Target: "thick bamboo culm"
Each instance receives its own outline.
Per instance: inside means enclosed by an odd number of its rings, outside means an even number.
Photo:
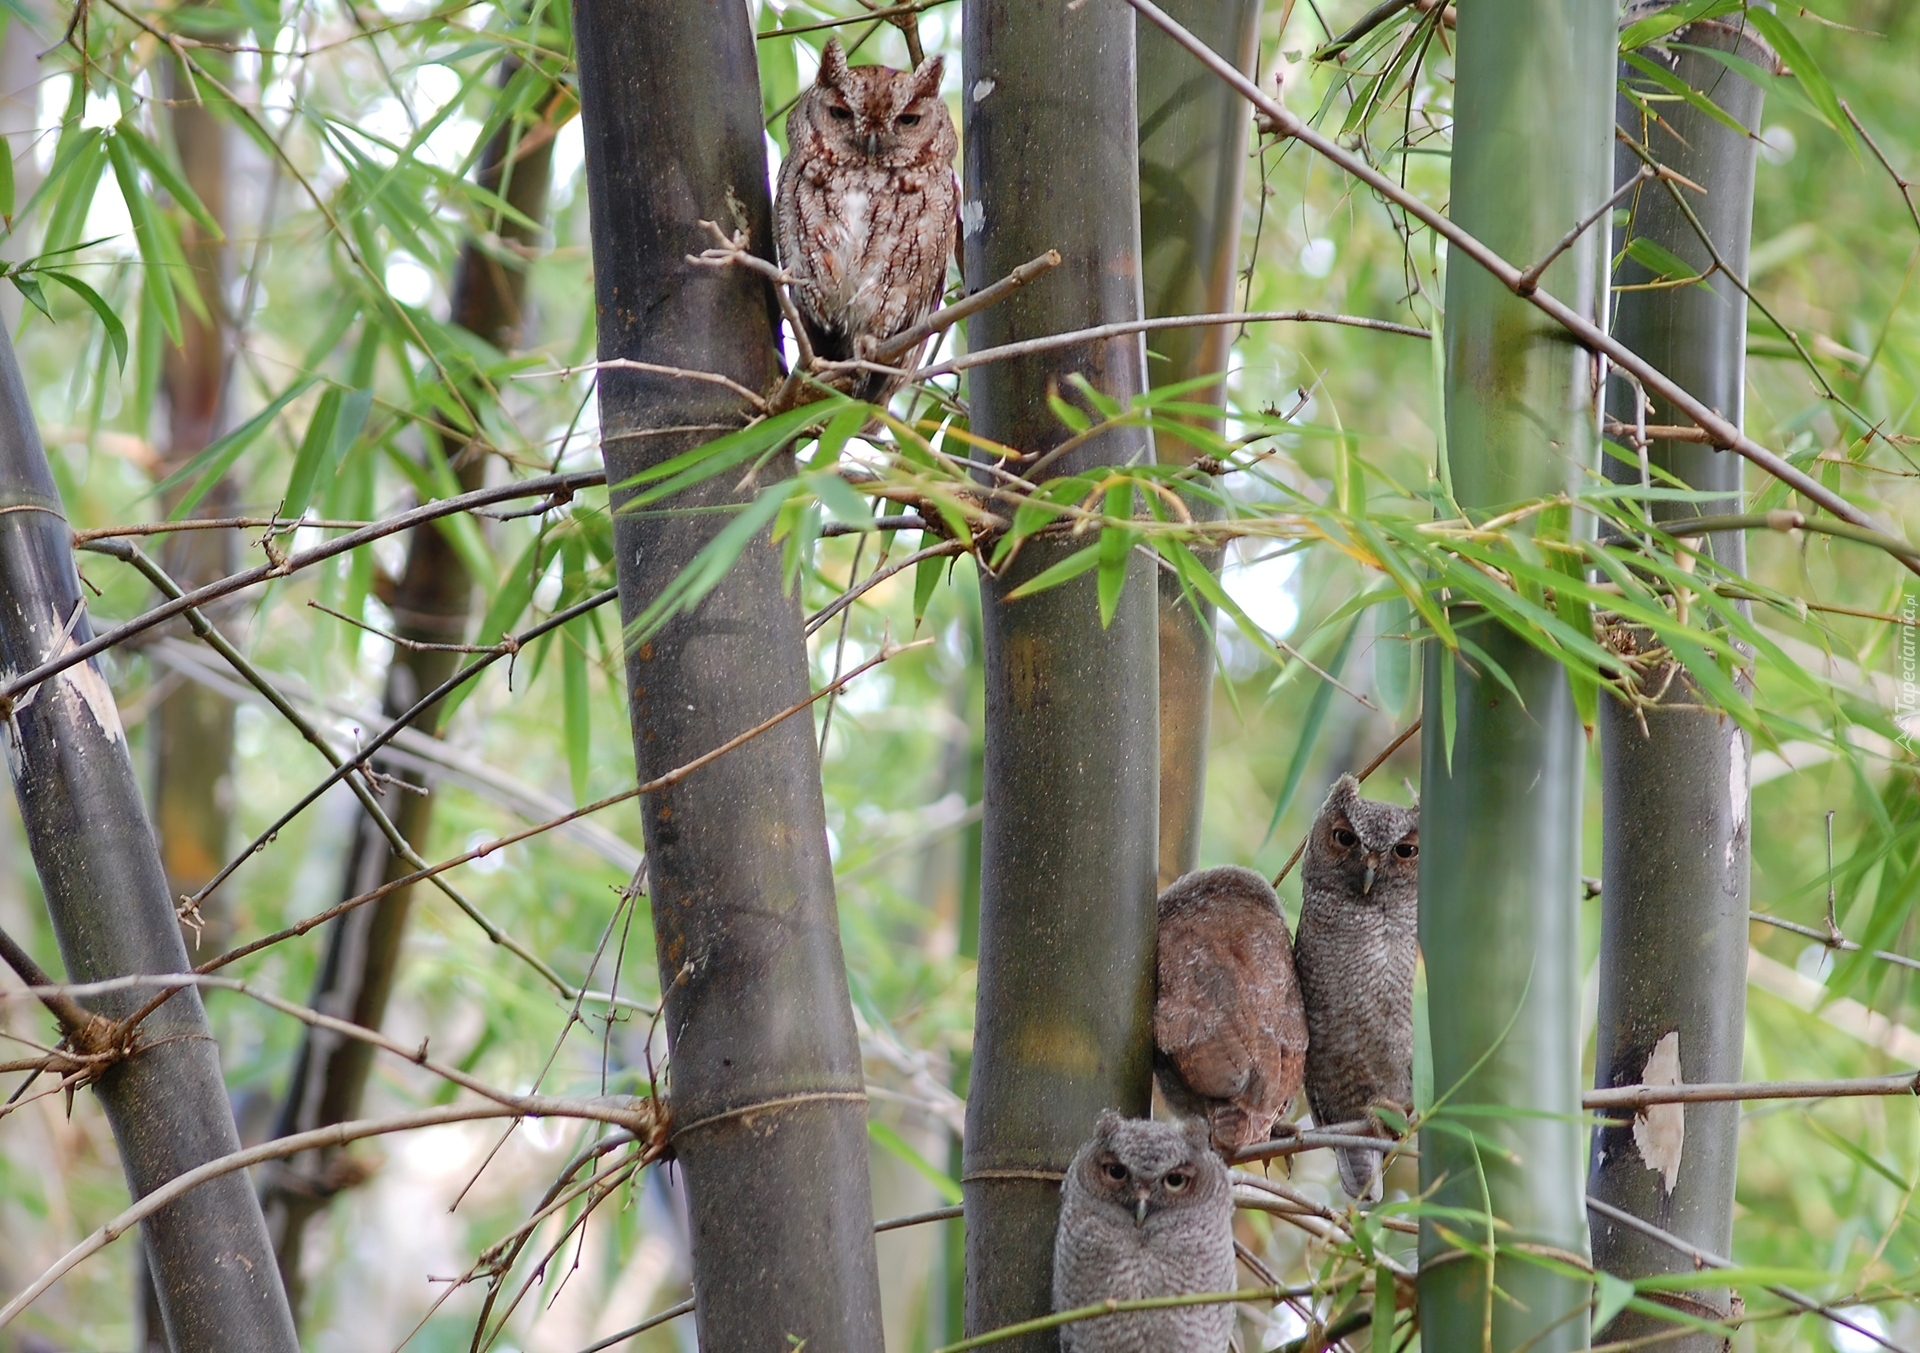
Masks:
[[[1738,725],[1705,707],[1683,674],[1657,706],[1637,712],[1609,699],[1600,709],[1603,813],[1603,889],[1595,1082],[1600,1089],[1642,1082],[1658,1050],[1686,1082],[1739,1081],[1745,1030],[1749,918],[1748,736]],[[1660,162],[1705,190],[1686,195],[1684,212],[1667,181],[1644,180],[1629,200],[1629,222],[1616,233],[1616,255],[1631,237],[1647,238],[1706,274],[1713,261],[1694,224],[1699,223],[1736,277],[1745,280],[1758,145],[1687,102],[1662,101],[1657,123],[1621,97],[1619,124]],[[1588,1187],[1591,1195],[1715,1253],[1731,1253],[1740,1116],[1737,1102],[1668,1108],[1665,1119],[1684,1128],[1666,1169],[1649,1168],[1628,1122],[1594,1133]],[[1732,279],[1715,275],[1702,285],[1619,291],[1612,333],[1700,399],[1740,424],[1745,374],[1746,301]],[[1738,14],[1679,31],[1673,72],[1748,129],[1758,130],[1763,92],[1694,47],[1714,47],[1767,69],[1774,58]],[[1648,472],[1667,471],[1692,488],[1727,495],[1714,502],[1648,502],[1647,510],[1660,521],[1740,512],[1742,462],[1731,453],[1686,440],[1645,443]],[[1691,1269],[1685,1255],[1595,1210],[1589,1217],[1596,1266],[1626,1279]],[[1606,393],[1613,422],[1636,428],[1676,422],[1671,405],[1615,378]],[[1673,1333],[1671,1323],[1629,1310],[1595,1336],[1615,1340]],[[1712,558],[1737,574],[1745,571],[1745,537],[1726,530],[1707,537]],[[1730,1292],[1693,1290],[1684,1309],[1697,1316],[1729,1311]],[[1695,1332],[1662,1344],[1680,1353],[1716,1353],[1719,1336]],[[1622,141],[1614,157],[1616,183],[1643,171],[1635,148]],[[1640,483],[1640,466],[1609,455],[1604,470],[1615,482]],[[1629,286],[1655,279],[1629,258],[1616,280]],[[1623,63],[1623,80],[1646,83]]]
[[[70,981],[185,970],[185,947],[111,691],[97,665],[87,662],[70,667],[9,703],[5,734],[21,818]],[[258,1203],[244,1176],[235,1174],[189,1193],[143,1222],[143,1240],[170,1347],[195,1353],[297,1353],[298,1343]],[[135,1054],[107,1070],[95,1086],[113,1132],[130,1192],[137,1197],[240,1146],[216,1047],[198,993],[184,990],[140,1024]],[[10,342],[0,335],[0,538],[0,669],[23,673],[91,636],[70,534]],[[89,1001],[91,1012],[119,1019],[145,1002],[147,993],[126,990]]]
[[[693,776],[642,799],[653,920],[670,1053],[673,1144],[689,1204],[692,1266],[701,1347],[748,1353],[789,1353],[796,1343],[837,1353],[880,1353],[882,1341],[861,1059],[840,945],[814,724],[791,718]],[[750,390],[767,390],[778,376],[777,309],[768,280],[747,268],[704,268],[686,261],[713,243],[700,221],[737,222],[760,258],[774,257],[760,87],[749,11],[730,0],[653,7],[585,0],[575,7],[600,356],[718,372]],[[762,532],[700,603],[627,652],[628,697],[640,779],[686,762],[810,694],[799,598],[783,589],[780,549]],[[739,426],[750,409],[725,386],[628,369],[602,370],[598,393],[609,482],[614,483],[710,439],[709,426]],[[631,622],[729,520],[725,513],[617,515],[614,536],[623,615]],[[679,510],[741,501],[752,491],[725,474],[658,505]],[[793,468],[784,454],[760,469],[761,485]]]
[[[1525,1243],[1577,1255],[1586,1250],[1579,1047],[1580,826],[1586,743],[1567,676],[1557,663],[1498,625],[1474,625],[1473,639],[1510,677],[1520,700],[1481,662],[1471,665],[1437,647],[1426,666],[1422,789],[1421,940],[1427,971],[1434,1086],[1489,1145],[1433,1128],[1421,1133],[1421,1180],[1438,1204],[1492,1216],[1485,1224],[1456,1219],[1446,1225],[1483,1243],[1498,1218],[1497,1250]],[[1608,0],[1489,0],[1460,8],[1456,37],[1457,91],[1450,197],[1454,221],[1507,259],[1541,259],[1610,192],[1616,9]],[[1539,318],[1497,278],[1457,253],[1449,259],[1445,303],[1445,435],[1440,480],[1470,517],[1531,497],[1578,490],[1596,459],[1593,358]],[[1588,1282],[1533,1263],[1466,1258],[1432,1220],[1422,1225],[1419,1303],[1423,1345],[1546,1352],[1587,1346]],[[1587,231],[1545,273],[1553,294],[1597,322],[1605,316],[1605,235]]]
[[[1051,1264],[1061,1173],[1104,1107],[1144,1115],[1149,1098],[1158,772],[1156,589],[1151,562],[1133,553],[1110,625],[1102,627],[1094,573],[1014,602],[1007,594],[1083,543],[1032,537],[1000,574],[982,579],[986,745],[976,1026],[963,1159],[967,1259],[965,1327],[972,1334],[1046,1314],[1051,1304]],[[1139,317],[1141,304],[1133,17],[1121,0],[1039,5],[1022,0],[967,0],[963,19],[966,218],[986,223],[964,232],[966,276],[995,279],[1051,247],[1064,261],[1046,277],[971,320],[971,349]],[[970,383],[973,431],[1028,453],[1043,452],[1068,434],[1046,402],[1051,389],[1071,399],[1070,374],[1121,401],[1145,388],[1144,343],[1132,334],[978,368]],[[1151,455],[1146,434],[1129,428],[1099,436],[1049,467],[1056,476]],[[1051,1331],[1008,1341],[1009,1352],[1054,1347]]]

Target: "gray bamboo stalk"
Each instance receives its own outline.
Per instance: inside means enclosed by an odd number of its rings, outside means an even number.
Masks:
[[[1014,603],[1007,594],[1085,542],[1030,538],[1000,576],[982,579],[986,735],[978,994],[964,1152],[967,1260],[966,1327],[970,1335],[1048,1312],[1060,1174],[1104,1107],[1139,1116],[1148,1110],[1158,790],[1156,591],[1151,563],[1135,552],[1110,626],[1101,627],[1093,573]],[[1038,5],[1019,0],[967,0],[963,15],[966,146],[963,211],[966,275],[993,278],[1051,246],[1065,259],[1045,280],[973,319],[970,348],[1139,317],[1141,306],[1134,18],[1120,0]],[[973,431],[1033,454],[1065,439],[1045,397],[1074,373],[1119,400],[1144,389],[1144,343],[1132,335],[979,368],[970,385]],[[1151,439],[1131,429],[1093,440],[1049,467],[1056,476],[1151,458]],[[1007,1342],[1008,1350],[1054,1348],[1052,1331]]]
[[[1139,31],[1138,111],[1144,304],[1147,317],[1221,312],[1231,308],[1236,271],[1250,118],[1244,99],[1195,62],[1167,36],[1149,24]],[[1163,887],[1198,864],[1214,665],[1211,607],[1190,598],[1177,578],[1163,572],[1159,578],[1160,778],[1158,880]],[[1172,0],[1167,13],[1250,73],[1257,59],[1260,5],[1253,0]],[[1149,340],[1148,378],[1158,386],[1226,370],[1234,330],[1224,325],[1156,332]],[[1189,462],[1203,449],[1162,430],[1155,449],[1162,463]],[[1196,402],[1224,401],[1223,386],[1186,396]],[[1217,570],[1222,550],[1211,545],[1198,552],[1202,562]],[[1189,509],[1206,516],[1209,504],[1189,498]],[[1206,422],[1217,433],[1220,419]]]
[[[379,1029],[395,982],[413,891],[406,887],[332,922],[311,1005]],[[503,216],[494,225],[495,242],[468,241],[451,291],[451,320],[505,352],[519,337],[527,279],[526,256],[540,243],[538,231]],[[464,639],[475,589],[466,568],[446,536],[432,523],[410,532],[406,563],[390,601],[396,635],[420,643],[458,643]],[[273,1128],[276,1138],[356,1118],[373,1061],[371,1045],[319,1029],[307,1030]],[[262,1193],[280,1267],[297,1312],[303,1293],[300,1258],[306,1224],[355,1173],[337,1169],[338,1151],[277,1168],[267,1175]],[[483,153],[476,179],[532,221],[544,220],[551,175],[557,92],[534,118],[504,123]],[[387,719],[398,717],[450,677],[462,656],[442,649],[415,649],[396,644],[382,701]],[[361,816],[342,882],[342,897],[357,895],[410,872],[414,866],[397,858],[378,824]],[[420,851],[426,847],[434,803],[420,772],[375,760],[375,769],[417,787],[388,797],[385,807],[407,841]],[[480,487],[486,463],[449,437],[439,445],[463,491]],[[440,735],[437,705],[417,715],[411,727],[430,735]],[[503,69],[503,85],[520,67],[510,60]]]
[[[1600,709],[1603,812],[1602,918],[1595,1083],[1599,1089],[1642,1082],[1656,1048],[1671,1037],[1679,1076],[1687,1082],[1735,1082],[1742,1077],[1749,897],[1748,736],[1706,707],[1683,674],[1643,717],[1611,700]],[[1654,1119],[1618,1111],[1594,1134],[1588,1188],[1594,1196],[1717,1254],[1731,1251],[1740,1108],[1730,1101],[1654,1110]],[[1730,279],[1715,276],[1707,285],[1620,292],[1612,333],[1698,398],[1741,423],[1747,303]],[[1688,202],[1728,265],[1744,280],[1750,237],[1757,143],[1688,104],[1664,100],[1654,124],[1622,97],[1619,123],[1665,164],[1706,190]],[[1648,503],[1658,520],[1740,511],[1742,462],[1731,453],[1688,442],[1654,441],[1647,448],[1650,467],[1667,470],[1694,489],[1727,495],[1713,503]],[[1645,183],[1615,244],[1617,253],[1630,235],[1657,243],[1704,273],[1711,263],[1707,249],[1662,183]],[[1645,51],[1751,131],[1759,126],[1763,91],[1707,56],[1677,48]],[[1628,1279],[1691,1268],[1675,1250],[1594,1211],[1589,1218],[1595,1266]],[[1674,40],[1733,53],[1766,69],[1774,63],[1766,45],[1737,17],[1689,25]],[[1608,388],[1608,412],[1622,423],[1673,424],[1672,408],[1656,398],[1641,410],[1631,384],[1615,379]],[[1632,1340],[1673,1330],[1658,1318],[1625,1311],[1595,1337]],[[1729,1313],[1730,1293],[1716,1288],[1668,1298],[1686,1312],[1711,1318]],[[1745,568],[1744,536],[1731,530],[1707,537],[1711,557],[1737,574]],[[1667,1344],[1681,1353],[1718,1353],[1722,1338],[1694,1332]],[[1640,171],[1640,160],[1624,145],[1616,152],[1616,181]],[[1609,479],[1638,483],[1639,466],[1608,458]],[[1629,259],[1616,280],[1628,285],[1655,280]],[[1645,86],[1645,76],[1622,63],[1623,80]],[[1667,1143],[1672,1159],[1660,1157],[1655,1141]]]
[[[1580,835],[1585,739],[1564,670],[1499,625],[1480,623],[1471,636],[1509,675],[1522,698],[1517,702],[1491,671],[1437,651],[1425,674],[1420,935],[1427,969],[1434,1089],[1453,1106],[1484,1106],[1493,1112],[1461,1120],[1488,1144],[1438,1129],[1421,1133],[1421,1182],[1439,1204],[1496,1217],[1504,1226],[1453,1219],[1446,1227],[1497,1249],[1526,1244],[1577,1254],[1586,1248],[1580,1112],[1579,964]],[[1608,195],[1617,11],[1610,0],[1485,0],[1460,9],[1457,32],[1455,133],[1450,196],[1454,221],[1509,259],[1539,259]],[[1491,274],[1456,255],[1446,275],[1446,443],[1453,494],[1471,517],[1519,500],[1578,489],[1597,453],[1594,360],[1543,324]],[[1429,1220],[1422,1226],[1419,1308],[1423,1344],[1436,1348],[1555,1351],[1586,1346],[1589,1285],[1529,1261],[1468,1257]],[[1597,322],[1605,319],[1605,236],[1590,230],[1546,272],[1553,293]],[[1451,765],[1442,702],[1446,664],[1455,682]]]
[[[91,661],[72,667],[10,703],[4,733],[16,797],[69,980],[85,982],[129,974],[182,971],[188,962],[157,846],[151,833],[113,696],[99,668]],[[169,1346],[178,1353],[296,1353],[297,1342],[258,1204],[243,1176],[232,1176],[192,1192],[158,1212],[142,1228]],[[215,1045],[197,992],[178,993],[140,1025],[134,1055],[110,1069],[95,1086],[113,1131],[130,1191],[136,1198],[195,1166],[240,1148]],[[91,636],[66,522],[10,342],[0,341],[0,545],[0,670],[22,672]],[[130,1014],[148,993],[130,991],[94,999],[89,1008],[114,1019]]]
[[[789,1353],[796,1339],[811,1349],[879,1353],[882,1341],[861,1062],[839,937],[813,723],[793,719],[641,804],[668,1045],[673,1144],[687,1189],[699,1339],[702,1348]],[[774,257],[755,37],[747,8],[732,0],[653,6],[579,0],[576,27],[601,359],[629,359],[722,373],[750,389],[766,390],[779,375],[776,302],[766,279],[743,268],[701,269],[685,261],[711,244],[701,219],[745,230],[757,255]],[[780,549],[761,533],[699,604],[626,654],[637,771],[643,781],[724,741],[809,693],[799,598],[783,591]],[[610,484],[710,439],[712,433],[674,429],[740,425],[749,411],[725,387],[629,370],[602,370],[598,397]],[[623,615],[631,622],[727,522],[724,513],[617,514],[615,540]],[[742,501],[752,492],[727,473],[662,505],[689,509]],[[761,468],[760,483],[793,469],[784,455]]]

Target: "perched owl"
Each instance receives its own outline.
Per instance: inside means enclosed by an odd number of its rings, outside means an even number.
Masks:
[[[1094,1137],[1079,1149],[1066,1173],[1054,1258],[1054,1308],[1060,1312],[1100,1302],[1233,1290],[1236,1273],[1229,1170],[1209,1144],[1204,1125],[1195,1120],[1184,1127],[1144,1119],[1128,1120],[1109,1110],[1100,1116]],[[1232,1305],[1218,1303],[1105,1316],[1061,1327],[1062,1353],[1225,1353],[1233,1320]]]
[[[948,108],[938,95],[943,58],[930,57],[911,73],[875,65],[850,67],[837,40],[827,42],[815,84],[798,101],[787,120],[789,151],[779,170],[776,212],[780,262],[794,280],[793,294],[816,355],[834,361],[866,356],[880,342],[912,326],[936,308],[956,241],[958,185],[951,165],[959,143]],[[869,372],[854,380],[854,397],[883,402],[899,382]],[[889,365],[912,365],[905,357]]]
[[[1389,1104],[1406,1113],[1411,1110],[1413,1045],[1412,1002],[1418,923],[1418,810],[1360,798],[1358,782],[1349,774],[1336,782],[1313,825],[1303,868],[1303,903],[1293,958],[1305,1002],[1309,1041],[1306,1063],[1306,1088],[1316,1124],[1326,1126],[1367,1118],[1370,1105]],[[1357,1198],[1380,1197],[1380,1154],[1356,1148],[1336,1151],[1345,1191]]]
[[[1158,899],[1157,993],[1154,1016],[1155,1070],[1163,1095],[1174,1109],[1208,1119],[1214,1145],[1225,1155],[1265,1139],[1302,1085],[1308,1051],[1308,1032],[1288,931],[1276,894],[1261,875],[1240,866],[1224,866],[1187,874],[1170,885]]]

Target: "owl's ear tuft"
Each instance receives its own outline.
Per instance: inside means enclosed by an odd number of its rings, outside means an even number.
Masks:
[[[1359,782],[1350,772],[1339,777],[1328,794],[1323,809],[1336,809],[1350,815],[1353,806],[1360,801]]]
[[[1095,1126],[1095,1136],[1103,1137],[1112,1135],[1126,1122],[1125,1118],[1116,1110],[1109,1108],[1101,1111]]]
[[[944,55],[936,54],[924,59],[912,74],[911,97],[916,99],[936,95],[944,72]]]
[[[834,38],[827,42],[822,52],[817,82],[821,86],[842,89],[850,73],[845,52],[838,39]]]

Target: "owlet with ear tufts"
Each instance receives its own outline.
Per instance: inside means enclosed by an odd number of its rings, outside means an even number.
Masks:
[[[943,58],[932,56],[910,73],[876,65],[850,67],[837,39],[824,48],[816,82],[801,98],[788,117],[789,154],[780,166],[776,210],[778,249],[811,345],[818,356],[832,361],[868,357],[879,343],[911,327],[936,308],[956,242],[958,187],[952,165],[959,143],[949,111],[939,95]],[[875,373],[861,373],[850,387],[853,396],[882,404],[901,381]],[[915,353],[886,364],[911,367]]]
[[[1301,1088],[1308,1051],[1308,1030],[1286,925],[1276,893],[1261,875],[1237,865],[1187,873],[1164,890],[1158,901],[1157,991],[1154,1018],[1156,1077],[1169,1104],[1178,1111],[1207,1118],[1215,1146],[1224,1154],[1267,1140],[1274,1124]]]
[[[1056,1312],[1104,1302],[1233,1290],[1236,1271],[1229,1169],[1210,1147],[1204,1125],[1195,1120],[1184,1127],[1148,1120],[1128,1120],[1109,1110],[1100,1116],[1094,1137],[1078,1150],[1067,1170],[1054,1254],[1053,1297]],[[1225,1353],[1233,1322],[1232,1304],[1214,1303],[1102,1316],[1060,1327],[1062,1353]]]
[[[1304,998],[1309,1035],[1305,1082],[1316,1125],[1324,1128],[1365,1119],[1376,1104],[1411,1112],[1413,1045],[1412,1004],[1418,925],[1418,809],[1362,799],[1354,776],[1344,775],[1335,784],[1313,825],[1303,868],[1303,901],[1294,958]],[[1344,1147],[1336,1152],[1342,1184],[1353,1197],[1379,1199],[1382,1153]]]

